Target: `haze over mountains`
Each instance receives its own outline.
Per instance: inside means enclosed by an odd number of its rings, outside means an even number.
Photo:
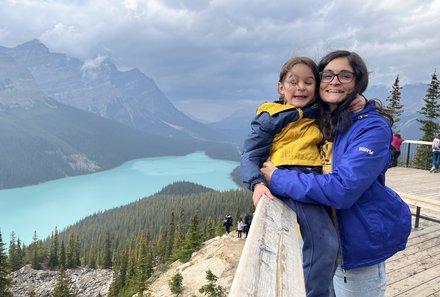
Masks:
[[[218,140],[221,135],[199,123],[192,120],[182,112],[178,111],[151,79],[137,69],[126,71],[119,71],[113,63],[107,58],[99,57],[92,61],[84,62],[61,53],[51,53],[45,45],[38,40],[34,40],[11,48],[0,47],[0,52],[11,56],[20,64],[28,69],[35,79],[38,85],[47,96],[60,102],[111,119],[140,130],[164,136],[186,138]]]
[[[238,159],[238,151],[231,144],[208,141],[216,137],[221,140],[220,134],[192,120],[176,109],[155,86],[153,82],[139,71],[119,72],[110,61],[104,61],[94,75],[85,74],[79,60],[73,59],[61,54],[50,54],[41,42],[33,41],[12,49],[0,48],[0,140],[2,144],[0,151],[0,160],[2,167],[0,174],[0,188],[10,188],[28,185],[62,177],[88,173],[106,169],[119,165],[128,160],[145,157],[173,155],[182,155],[198,150],[205,150],[211,156],[227,159]]]
[[[3,144],[0,150],[2,165],[0,188],[8,188],[28,185],[56,178],[92,172],[113,167],[132,159],[144,157],[186,154],[198,150],[206,150],[211,156],[227,159],[239,159],[236,147],[241,145],[249,129],[250,122],[259,103],[256,99],[254,108],[247,106],[240,108],[240,102],[234,102],[237,106],[236,112],[223,120],[213,123],[200,123],[178,110],[156,85],[153,80],[137,69],[119,71],[109,58],[98,57],[94,60],[85,62],[61,53],[51,53],[45,45],[36,39],[12,48],[0,47],[0,138]],[[405,108],[398,128],[405,139],[417,139],[421,138],[420,125],[417,121],[427,88],[426,84],[403,85],[400,98]],[[371,86],[366,93],[367,98],[380,98],[384,104],[391,87]],[[206,108],[206,118],[217,110]],[[264,98],[269,101],[276,98]],[[181,110],[189,111],[190,107]]]

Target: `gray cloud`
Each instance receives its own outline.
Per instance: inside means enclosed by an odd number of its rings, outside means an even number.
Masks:
[[[276,95],[276,83],[279,67],[290,55],[307,55],[317,60],[331,49],[348,49],[356,51],[364,58],[373,74],[371,83],[391,85],[396,75],[400,75],[402,83],[429,82],[434,69],[440,69],[440,35],[437,31],[440,26],[440,2],[434,0],[420,1],[372,0],[360,2],[356,0],[344,1],[294,1],[286,0],[274,2],[259,0],[240,1],[226,0],[126,0],[122,1],[102,0],[86,1],[50,0],[42,1],[20,0],[2,0],[2,8],[0,12],[0,45],[13,46],[37,38],[44,42],[52,52],[62,52],[85,60],[103,56],[109,57],[122,69],[137,67],[153,79],[171,100],[272,100]]]

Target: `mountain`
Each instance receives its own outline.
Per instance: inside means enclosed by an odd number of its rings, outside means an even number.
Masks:
[[[41,90],[30,72],[7,55],[0,54],[0,143],[0,163],[2,167],[0,174],[0,189],[24,186],[62,177],[88,173],[111,168],[119,165],[126,161],[138,158],[168,155],[181,155],[193,152],[195,148],[208,150],[221,149],[217,154],[224,154],[228,151],[219,145],[203,142],[198,143],[194,140],[174,139],[140,131],[114,121],[103,118],[95,114],[62,104],[46,96]]]
[[[41,90],[51,98],[64,104],[94,113],[105,118],[111,119],[142,131],[172,138],[201,139],[218,141],[225,138],[225,136],[190,118],[178,110],[174,106],[157,86],[153,80],[137,69],[126,71],[119,71],[109,58],[98,57],[94,60],[84,62],[61,53],[51,53],[45,45],[38,40],[34,40],[12,48],[0,47],[0,52],[9,55],[31,72]]]
[[[255,109],[241,108],[233,113],[233,114],[218,122],[207,124],[212,128],[216,130],[220,131],[224,134],[229,135],[229,139],[241,147],[243,144],[244,140],[250,131],[250,124],[255,115],[256,107]]]

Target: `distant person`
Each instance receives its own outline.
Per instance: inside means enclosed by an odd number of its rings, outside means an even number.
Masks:
[[[245,239],[246,237],[247,239],[248,235],[251,225],[253,217],[251,214],[246,214],[245,217],[244,222],[245,226],[244,224]]]
[[[233,225],[233,220],[231,216],[229,215],[228,214],[225,218],[224,223],[223,223],[225,227],[226,234],[228,234],[229,236],[231,226]]]
[[[241,157],[240,170],[243,182],[253,193],[253,199],[255,206],[263,194],[273,197],[265,182],[264,175],[259,171],[263,163],[269,158],[275,165],[286,169],[313,174],[322,172],[322,164],[319,149],[322,139],[322,135],[316,121],[319,114],[319,103],[317,99],[317,89],[319,78],[318,68],[314,61],[306,57],[293,57],[286,61],[281,68],[277,85],[280,100],[273,102],[266,102],[259,106],[256,117],[251,124],[251,131],[244,143],[244,151]],[[321,205],[300,203],[286,198],[285,203],[296,212],[304,242],[303,249],[303,268],[308,297],[323,296],[328,296],[330,284],[333,277],[339,246],[335,229],[333,225],[327,208]],[[359,96],[359,111],[365,104],[364,98]],[[347,79],[347,75],[343,73],[338,78],[343,81]]]
[[[403,142],[404,141],[400,134],[396,133],[393,136],[393,138],[390,147],[391,160],[390,167],[396,167],[398,163],[398,159],[401,153],[401,145]]]
[[[432,145],[433,159],[432,163],[432,167],[430,170],[431,173],[438,173],[439,166],[440,162],[440,134],[438,134],[434,139]]]
[[[241,217],[240,217],[238,221],[237,228],[238,234],[238,238],[242,238],[242,235],[244,227],[244,223]]]

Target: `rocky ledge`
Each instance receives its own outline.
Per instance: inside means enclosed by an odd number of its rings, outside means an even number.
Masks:
[[[28,265],[10,274],[9,277],[13,279],[14,283],[11,289],[14,297],[25,297],[29,296],[29,292],[32,288],[38,296],[45,297],[49,297],[53,292],[56,285],[57,275],[57,271],[39,270],[34,270]],[[66,271],[73,283],[72,288],[78,295],[78,297],[94,297],[99,295],[103,296],[107,296],[112,278],[112,270],[100,269],[79,268],[77,269],[69,269]]]

